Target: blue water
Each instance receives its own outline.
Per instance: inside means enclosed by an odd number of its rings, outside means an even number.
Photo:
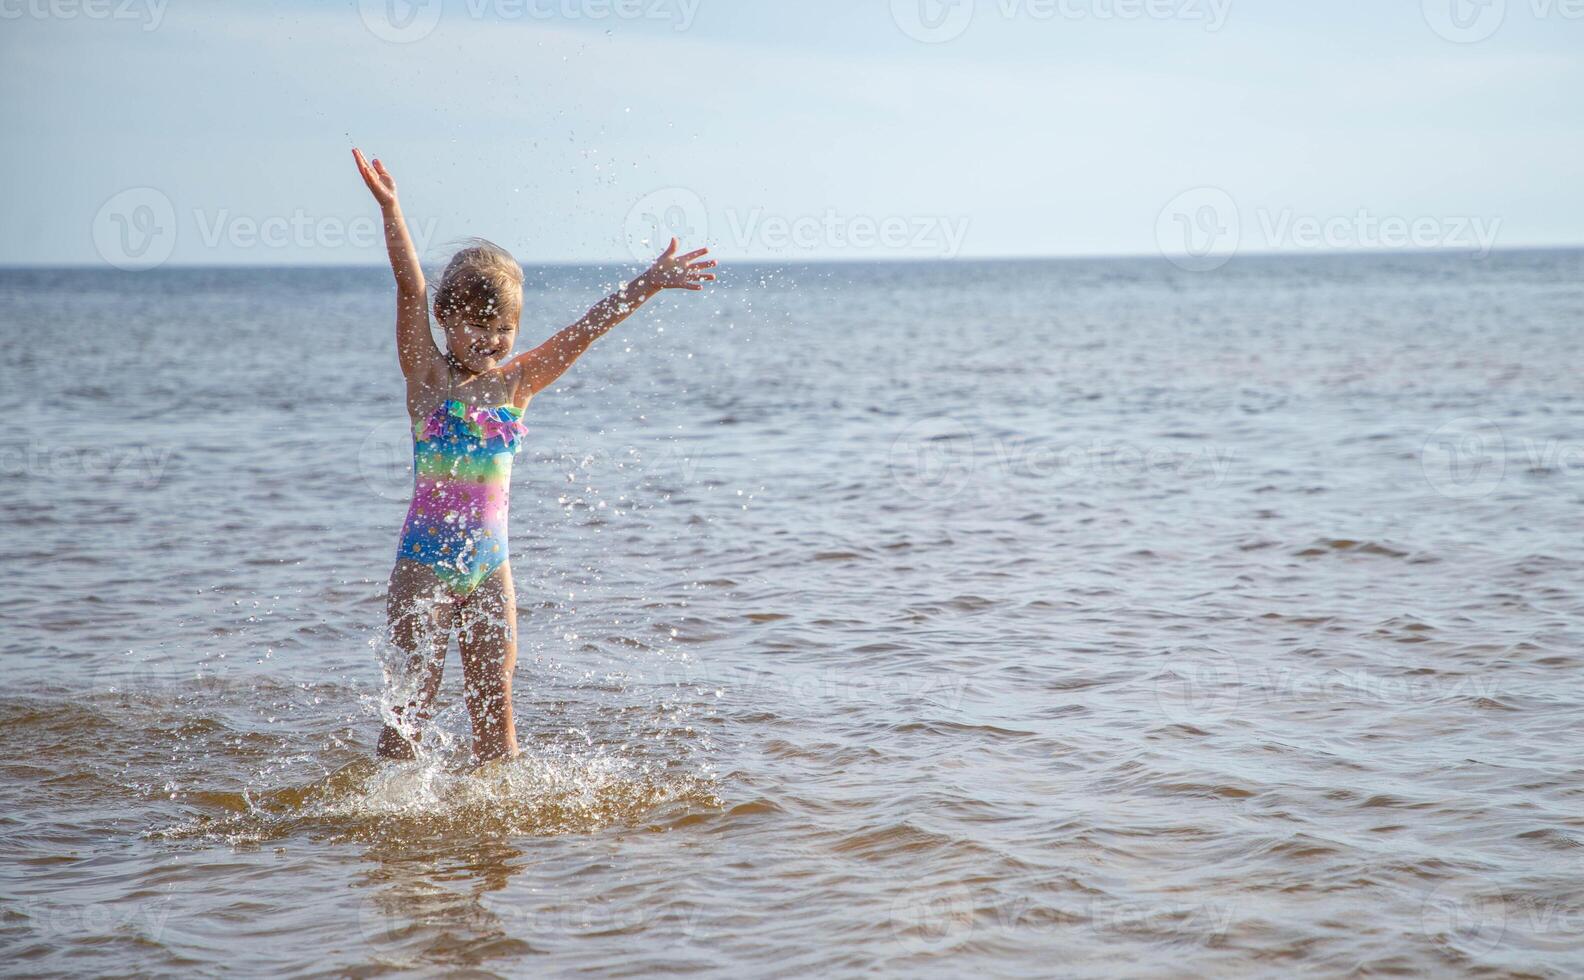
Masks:
[[[469,776],[451,746],[466,727],[453,658],[430,759],[402,768],[374,764],[384,589],[410,487],[410,459],[384,270],[0,271],[0,549],[9,577],[1,596],[0,948],[14,973],[373,975],[390,971],[567,974],[1138,976],[1381,973],[1566,976],[1584,971],[1579,658],[1584,577],[1584,252],[1518,253],[1241,259],[1210,274],[1139,260],[729,267],[714,295],[666,298],[600,342],[527,416],[532,436],[514,477],[512,535],[523,638],[515,698],[526,756],[506,770]],[[531,268],[520,348],[573,320],[626,270]]]

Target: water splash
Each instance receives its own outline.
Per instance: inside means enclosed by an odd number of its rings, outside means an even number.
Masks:
[[[433,757],[410,762],[384,763],[368,759],[354,761],[328,776],[302,785],[257,792],[246,788],[234,793],[206,793],[196,800],[204,810],[174,825],[151,831],[152,836],[174,839],[197,839],[234,844],[257,843],[299,835],[360,842],[433,839],[437,837],[480,839],[514,835],[550,835],[590,832],[618,824],[637,824],[657,809],[672,803],[714,809],[723,805],[708,775],[675,772],[604,749],[581,753],[553,745],[471,770],[456,769]]]

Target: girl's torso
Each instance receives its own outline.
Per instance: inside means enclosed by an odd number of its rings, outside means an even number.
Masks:
[[[487,404],[470,402],[464,395],[485,394],[488,389],[451,385],[445,398],[425,415],[413,419],[415,491],[397,557],[427,565],[452,591],[466,596],[509,557],[507,527],[512,461],[528,432],[521,420],[525,408],[506,403]],[[409,408],[414,401],[409,391]]]

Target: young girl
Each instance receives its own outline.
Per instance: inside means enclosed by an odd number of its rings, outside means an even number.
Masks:
[[[445,334],[448,350],[440,352],[431,333],[426,282],[398,203],[395,181],[377,158],[371,165],[357,149],[353,151],[360,174],[382,209],[389,254],[397,285],[397,348],[414,429],[415,491],[387,592],[390,638],[409,658],[408,670],[417,680],[416,691],[379,735],[380,757],[409,760],[440,685],[450,633],[457,630],[476,763],[518,755],[510,687],[516,659],[516,607],[508,554],[507,517],[511,463],[527,432],[520,419],[530,399],[553,382],[598,338],[664,289],[699,290],[715,277],[705,248],[680,255],[676,238],[649,270],[538,347],[510,360],[522,307],[523,270],[505,250],[481,240],[459,252],[448,265],[435,296],[434,313]]]

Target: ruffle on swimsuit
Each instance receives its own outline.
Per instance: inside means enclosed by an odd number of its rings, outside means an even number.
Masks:
[[[489,443],[497,439],[501,448],[515,453],[529,430],[521,421],[523,409],[505,405],[492,408],[469,406],[459,400],[449,400],[438,407],[425,422],[414,427],[415,443],[427,441],[442,441],[449,435]]]

